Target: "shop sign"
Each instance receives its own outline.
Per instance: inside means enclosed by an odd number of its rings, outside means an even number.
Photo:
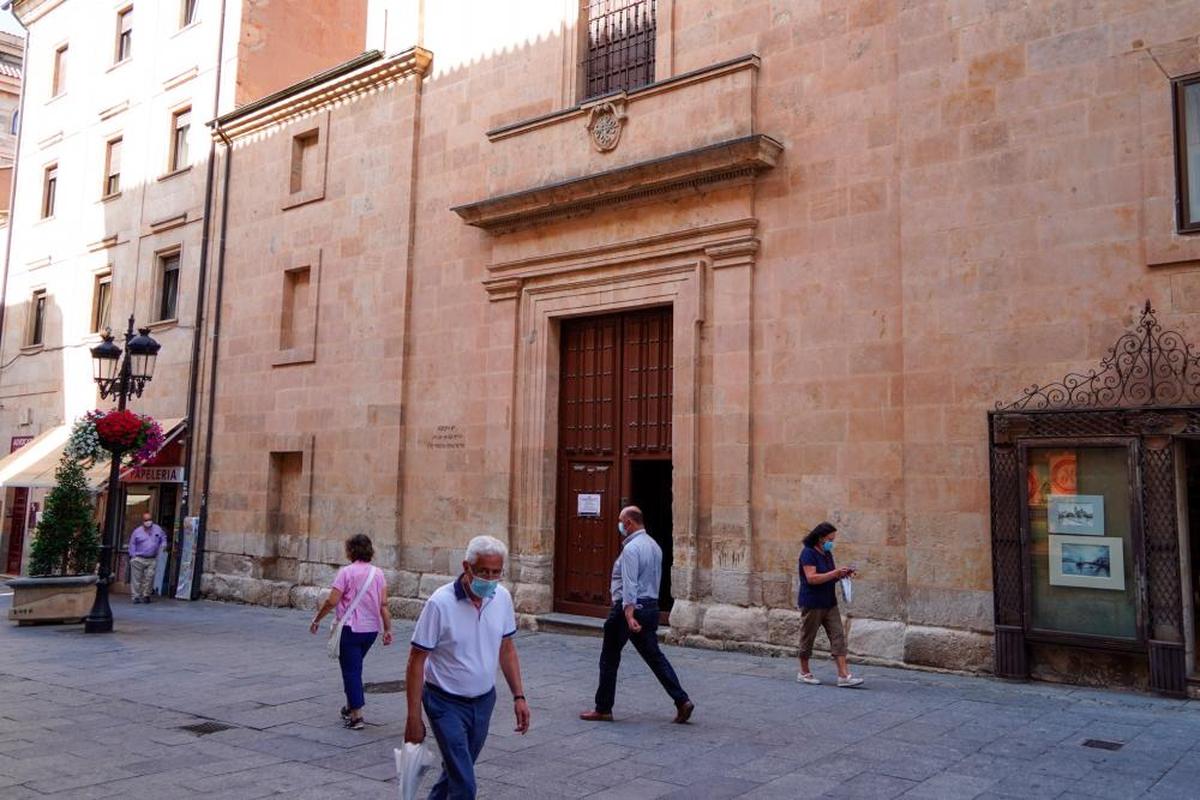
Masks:
[[[181,466],[167,467],[149,467],[143,466],[131,470],[124,476],[123,481],[127,483],[183,483],[185,468]]]
[[[10,449],[10,454],[15,452],[33,440],[34,436],[30,435],[11,436]]]

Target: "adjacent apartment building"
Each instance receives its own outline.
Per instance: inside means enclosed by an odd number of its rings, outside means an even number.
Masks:
[[[19,574],[37,512],[73,420],[99,403],[88,350],[111,328],[119,345],[131,317],[162,344],[152,388],[132,406],[163,421],[170,442],[149,466],[166,467],[127,474],[122,501],[130,520],[149,510],[167,530],[175,530],[186,507],[189,395],[194,388],[196,355],[204,346],[197,300],[210,230],[205,200],[212,181],[212,141],[206,121],[360,52],[365,28],[366,3],[302,4],[247,0],[161,0],[111,3],[88,0],[14,0],[11,9],[28,31],[27,77],[22,96],[22,139],[15,169],[16,195],[0,332],[0,435],[5,453],[21,451],[0,465],[4,499],[1,571]],[[4,42],[0,42],[0,103],[4,86]],[[98,493],[106,481],[101,467],[91,475]]]

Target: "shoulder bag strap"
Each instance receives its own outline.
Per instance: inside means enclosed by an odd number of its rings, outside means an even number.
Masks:
[[[348,619],[366,593],[367,589],[373,582],[377,573],[377,567],[371,566],[368,575],[343,617],[338,621]]]

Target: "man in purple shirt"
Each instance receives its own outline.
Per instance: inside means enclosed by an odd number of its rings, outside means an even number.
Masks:
[[[128,547],[131,569],[131,590],[134,603],[151,603],[150,595],[153,585],[158,553],[165,543],[165,533],[154,521],[150,513],[144,513],[142,523],[131,534]]]

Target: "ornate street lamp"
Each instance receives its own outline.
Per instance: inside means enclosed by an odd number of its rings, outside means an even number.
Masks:
[[[125,334],[124,359],[120,347],[114,344],[111,331],[106,331],[100,344],[91,349],[94,379],[99,387],[102,400],[114,395],[117,400],[117,411],[125,410],[128,396],[140,397],[146,384],[152,379],[157,355],[161,345],[149,336],[149,328],[142,327],[134,336],[134,319],[131,314]],[[85,621],[84,630],[88,633],[112,632],[113,618],[109,600],[109,586],[112,581],[112,563],[121,511],[119,501],[121,449],[112,449],[107,495],[105,523],[100,552],[98,578],[94,604]]]

